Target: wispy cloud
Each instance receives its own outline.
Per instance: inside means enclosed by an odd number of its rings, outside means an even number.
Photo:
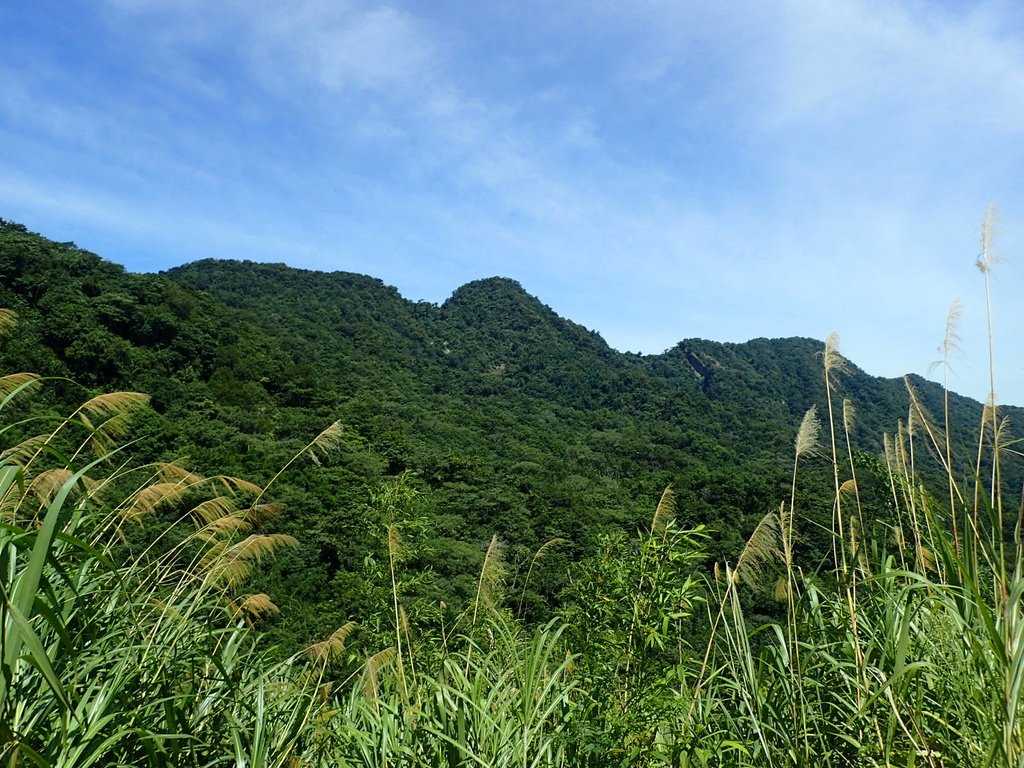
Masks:
[[[881,124],[898,131],[912,130],[923,121],[946,132],[979,123],[989,129],[1019,131],[1024,122],[1024,52],[1017,41],[1005,39],[997,19],[983,6],[947,6],[885,2],[802,2],[789,5],[781,15],[771,55],[778,67],[766,71],[768,101],[763,112],[769,126],[831,127],[849,121],[859,122],[865,117],[881,118]]]
[[[54,40],[18,35],[19,45],[0,55],[0,201],[11,211],[106,236],[113,259],[133,257],[116,249],[117,230],[148,238],[154,264],[196,255],[248,256],[374,273],[416,298],[441,299],[462,281],[491,274],[515,276],[555,309],[602,332],[616,346],[658,351],[689,335],[738,340],[758,335],[845,335],[847,353],[874,373],[925,369],[952,298],[965,300],[967,326],[982,314],[967,292],[981,211],[992,197],[1003,203],[1007,252],[1018,251],[1024,204],[1017,182],[1024,165],[1024,14],[1007,1],[964,5],[903,0],[790,0],[586,2],[498,4],[298,0],[284,5],[266,0],[107,0],[98,6],[73,5],[76,20],[88,33]],[[203,235],[205,251],[160,227],[169,221]],[[1004,324],[1024,323],[1020,310],[1003,308]],[[1011,260],[999,289],[1020,279]],[[966,377],[962,387],[978,395],[984,388]]]
[[[264,78],[273,79],[284,73],[291,73],[300,79],[310,78],[321,87],[333,92],[357,89],[384,94],[414,94],[425,86],[430,87],[437,56],[430,38],[411,15],[389,6],[355,10],[333,3],[303,3],[297,7],[274,4],[274,10],[255,17],[251,27],[253,47],[250,53]]]

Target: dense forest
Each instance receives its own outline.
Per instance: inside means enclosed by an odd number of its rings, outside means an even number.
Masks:
[[[1019,619],[1017,503],[1002,503],[1024,480],[1018,461],[999,461],[1000,443],[1012,445],[1002,420],[978,441],[991,411],[919,377],[874,379],[840,356],[833,340],[757,339],[739,345],[688,338],[660,355],[620,354],[595,333],[559,316],[510,279],[489,277],[460,287],[441,305],[408,301],[376,278],[241,261],[199,261],[156,275],[130,273],[98,256],[0,219],[0,298],[6,335],[0,348],[1,445],[5,629],[2,739],[12,764],[353,765],[981,765],[1024,756],[1016,708],[999,720],[979,701],[935,724],[949,692],[925,673],[946,656],[965,674],[1001,674],[939,641],[980,622],[997,634]],[[63,689],[54,653],[97,628],[78,615],[124,590],[182,614],[180,669],[211,662],[227,678],[231,642],[251,655],[231,661],[274,670],[237,672],[238,686],[205,694],[228,714],[241,707],[252,721],[197,725],[193,713],[132,715],[137,733],[108,743],[107,721],[81,717],[83,733],[54,744],[29,738],[51,714],[21,710],[34,684],[72,702],[89,691]],[[103,625],[103,637],[164,637],[165,623],[134,604],[140,623]],[[274,700],[266,721],[247,704],[251,685]],[[967,535],[989,542],[966,568]],[[292,691],[293,711],[263,687],[272,683]],[[193,601],[173,584],[187,577],[202,585]],[[1021,650],[1006,645],[995,657],[1012,666]],[[983,619],[1000,594],[1004,620]],[[1006,407],[998,417],[1018,424],[1021,410]],[[86,572],[99,574],[95,592],[83,587]],[[929,594],[953,612],[946,617],[926,601]],[[894,693],[920,698],[907,712]],[[988,733],[1006,737],[986,756]],[[178,530],[198,518],[200,536]],[[148,486],[160,497],[139,507]]]

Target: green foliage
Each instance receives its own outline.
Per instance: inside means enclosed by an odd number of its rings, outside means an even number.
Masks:
[[[0,375],[0,758],[6,765],[505,766],[1024,766],[1024,551],[1020,549],[1019,453],[1003,419],[1015,409],[981,408],[914,379],[904,386],[863,376],[827,346],[823,372],[817,342],[790,340],[721,345],[693,340],[649,359],[614,353],[595,335],[559,318],[511,281],[495,279],[465,285],[442,307],[410,303],[369,277],[301,272],[278,265],[202,262],[160,277],[131,275],[97,257],[0,221],[0,299],[16,311],[0,311],[1,364],[18,372],[37,365],[44,376]],[[119,384],[153,392],[154,412],[137,391],[84,395],[71,373],[91,386]],[[823,453],[813,438],[814,412],[822,417]],[[198,463],[194,472],[170,460],[186,452]],[[895,429],[881,440],[874,429],[884,421]],[[285,510],[264,499],[270,486]],[[653,515],[650,501],[668,484]]]
[[[633,541],[618,533],[602,536],[596,553],[578,566],[566,591],[568,605],[561,615],[567,627],[567,642],[576,654],[572,670],[581,692],[574,706],[578,708],[575,759],[589,765],[647,765],[668,758],[679,734],[673,732],[688,705],[688,670],[692,651],[686,638],[688,621],[702,597],[696,574],[704,538],[702,531],[681,531],[670,521]]]
[[[137,554],[125,550],[123,533],[162,505],[173,505],[202,488],[208,493],[221,484],[169,467],[126,468],[115,451],[80,466],[61,449],[68,433],[83,430],[78,419],[66,419],[31,443],[35,450],[6,451],[0,461],[0,635],[4,638],[0,670],[0,759],[8,765],[212,765],[233,760],[238,764],[282,765],[281,756],[294,749],[311,703],[308,687],[254,648],[246,620],[274,608],[265,595],[236,595],[252,562],[284,542],[266,534],[244,535],[261,509],[240,510],[228,496],[220,495],[191,508],[196,524],[170,548],[148,546]],[[75,414],[107,419],[100,427],[85,426],[86,443],[101,444],[112,430],[111,420],[123,421],[136,408],[134,399],[122,393],[92,399]],[[150,479],[128,492],[132,475]],[[226,486],[240,491],[245,485],[227,479]]]
[[[70,244],[51,242],[7,221],[0,226],[0,304],[19,312],[21,330],[0,352],[3,367],[72,378],[90,387],[146,391],[155,406],[135,452],[147,461],[186,457],[201,472],[220,472],[265,480],[326,423],[347,424],[343,444],[324,470],[299,467],[284,476],[274,492],[288,507],[271,525],[300,540],[299,547],[258,574],[261,589],[286,595],[289,610],[267,627],[276,642],[296,651],[349,617],[369,610],[369,577],[358,575],[367,556],[380,556],[375,539],[362,533],[371,490],[406,472],[431,533],[419,548],[419,565],[434,575],[418,596],[459,606],[471,596],[479,556],[494,533],[504,542],[513,584],[523,580],[532,553],[554,537],[570,541],[530,580],[523,613],[538,624],[553,617],[568,562],[596,552],[602,535],[642,525],[648,501],[669,483],[677,489],[681,526],[706,526],[712,537],[705,549],[709,561],[732,556],[789,486],[786,455],[799,417],[815,402],[825,412],[816,357],[822,345],[807,339],[757,340],[741,345],[689,340],[659,356],[617,354],[597,335],[559,317],[512,281],[496,278],[468,283],[441,306],[408,302],[378,280],[345,273],[323,274],[263,263],[203,261],[157,275],[134,275]],[[880,452],[879,431],[908,413],[902,383],[872,379],[853,369],[841,385],[861,406],[852,437],[865,449]],[[812,521],[794,548],[799,563],[812,568],[830,551],[831,482],[821,465],[808,468],[800,488],[803,510]],[[33,405],[33,413],[58,413],[76,404],[82,391],[62,384]],[[980,419],[979,406],[954,399],[953,437],[960,443]],[[925,405],[938,413],[942,394],[922,381],[917,388]],[[1010,472],[1009,485],[1024,479]]]

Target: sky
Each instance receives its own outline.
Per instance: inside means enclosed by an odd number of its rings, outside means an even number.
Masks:
[[[1024,406],[1024,302],[1017,300],[1024,272],[1024,4],[1011,0],[949,2],[914,0],[514,0],[441,0],[382,3],[336,0],[0,0],[0,215],[56,240],[72,241],[134,271],[156,271],[201,258],[241,258],[373,275],[398,288],[406,298],[440,303],[470,279],[509,276],[561,315],[596,331],[618,350],[657,354],[690,337],[736,342],[761,337],[840,335],[842,353],[873,376],[932,375],[954,301],[963,306],[950,388],[983,401],[989,392],[985,281],[976,266],[986,208],[998,205],[990,269],[997,401]]]

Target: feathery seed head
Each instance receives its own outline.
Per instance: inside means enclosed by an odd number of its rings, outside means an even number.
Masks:
[[[784,576],[780,576],[775,582],[772,593],[773,599],[777,602],[785,602],[788,600],[790,593],[790,586],[789,579]]]
[[[821,424],[816,411],[816,406],[812,405],[807,411],[804,416],[797,434],[795,445],[795,454],[797,458],[812,452],[817,449],[817,442]]]
[[[984,274],[988,274],[993,264],[1002,259],[994,252],[993,246],[998,229],[998,213],[996,204],[992,203],[986,208],[981,237],[981,251],[975,263],[978,270]]]
[[[30,437],[7,449],[0,453],[0,462],[15,464],[23,467],[28,465],[38,452],[50,439],[50,435],[43,434]]]
[[[134,412],[148,405],[150,396],[136,392],[113,392],[99,395],[92,398],[80,406],[80,411],[93,417],[103,419]]]
[[[208,521],[198,534],[200,538],[209,541],[221,540],[226,534],[230,539],[230,534],[239,533],[249,533],[252,529],[252,525],[239,514],[229,514]]]
[[[130,504],[121,510],[121,514],[125,519],[137,520],[143,516],[152,512],[161,505],[173,503],[180,499],[190,490],[190,486],[181,483],[161,482],[143,488],[135,493]]]
[[[0,308],[0,337],[11,335],[17,323],[17,315],[13,310]]]
[[[279,609],[265,592],[247,596],[238,603],[233,602],[229,607],[235,619],[244,618],[250,621],[264,617],[280,613]]]
[[[375,702],[379,695],[379,674],[381,670],[395,663],[398,654],[394,646],[379,652],[365,662],[366,673],[363,690],[366,698]]]
[[[62,467],[43,471],[33,479],[30,485],[32,491],[43,504],[48,504],[52,499],[54,495],[73,475],[71,471]]]
[[[486,552],[481,570],[478,588],[479,600],[489,606],[495,606],[499,601],[506,574],[504,561],[502,557],[501,544],[494,534]]]
[[[250,507],[246,512],[247,517],[256,523],[262,523],[278,515],[285,507],[284,503],[276,502],[264,502]]]
[[[848,398],[844,398],[842,406],[843,412],[843,421],[845,431],[852,432],[856,416],[856,409],[852,401]]]
[[[232,514],[236,511],[236,506],[232,498],[227,496],[220,496],[203,501],[191,510],[191,513],[205,523],[209,524],[219,519]]]
[[[402,544],[399,527],[397,523],[393,522],[387,526],[387,546],[389,557],[396,562],[400,561],[405,553]]]
[[[15,373],[0,377],[0,400],[4,399],[16,393],[21,394],[27,394],[35,390],[40,386],[39,381],[39,377],[31,373]]]
[[[157,464],[156,469],[158,475],[164,482],[174,482],[181,481],[190,485],[195,485],[202,482],[202,478],[198,475],[183,467],[175,461],[171,462],[164,462]]]
[[[318,466],[340,447],[343,435],[343,427],[340,421],[335,421],[321,432],[310,444],[310,455],[312,459]]]
[[[960,353],[959,343],[961,340],[958,330],[959,323],[963,312],[963,305],[956,299],[951,306],[947,317],[946,330],[943,343],[940,349],[944,356],[954,352]]]
[[[760,586],[773,565],[784,559],[781,547],[781,527],[779,514],[770,512],[764,515],[746,543],[737,561],[735,572],[736,578],[754,587]],[[780,505],[780,514],[784,508]]]
[[[999,406],[993,402],[990,395],[983,406],[982,423],[990,426],[999,420]]]
[[[333,632],[328,638],[313,645],[307,651],[313,660],[328,663],[341,657],[345,650],[346,641],[359,625],[356,621],[350,621]]]
[[[286,534],[252,534],[228,548],[215,547],[200,564],[207,572],[212,581],[230,588],[243,581],[250,575],[254,566],[284,546],[296,546],[299,542],[293,537]]]
[[[224,475],[220,475],[212,479],[220,481],[229,491],[246,493],[258,496],[264,491],[259,485],[244,479],[236,477]]]
[[[664,537],[666,533],[668,524],[675,517],[675,498],[673,489],[670,484],[664,490],[652,519],[651,530],[650,532],[652,536]]]
[[[828,336],[825,341],[823,349],[821,353],[823,360],[823,366],[826,377],[834,372],[837,373],[845,372],[847,367],[846,361],[839,350],[839,337],[836,332],[832,332]]]
[[[534,562],[539,559],[551,549],[562,544],[568,544],[570,540],[560,537],[556,537],[547,541],[538,549],[533,558]]]

